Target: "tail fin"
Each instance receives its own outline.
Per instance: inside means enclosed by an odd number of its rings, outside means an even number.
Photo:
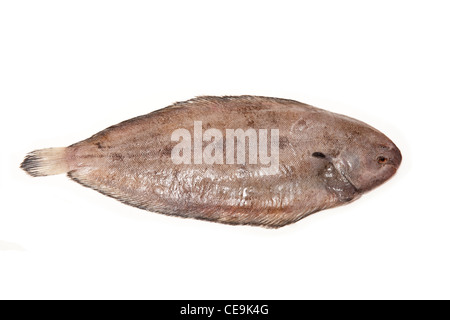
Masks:
[[[66,148],[49,148],[47,149],[35,150],[27,155],[22,163],[20,167],[24,170],[29,174],[34,177],[41,176],[54,175],[64,173],[70,171],[66,159]]]

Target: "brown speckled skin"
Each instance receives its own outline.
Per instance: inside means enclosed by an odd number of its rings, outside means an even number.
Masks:
[[[356,199],[363,193],[383,183],[395,173],[401,161],[400,151],[386,136],[365,123],[291,100],[250,96],[231,97],[201,97],[174,105],[124,122],[104,130],[90,138],[66,148],[66,155],[70,170],[68,175],[76,181],[130,205],[155,212],[231,224],[250,224],[276,228],[295,222],[308,215],[323,209],[334,207]],[[203,130],[215,127],[224,133],[226,129],[280,129],[280,169],[277,175],[261,175],[261,165],[211,165],[185,164],[175,165],[171,160],[171,151],[176,142],[171,142],[171,134],[175,129],[186,128],[193,134],[193,121],[203,121]],[[326,157],[313,157],[314,152],[321,152]],[[382,164],[377,160],[381,155],[386,159]]]

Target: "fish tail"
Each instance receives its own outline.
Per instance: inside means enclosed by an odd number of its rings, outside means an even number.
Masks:
[[[20,167],[29,174],[34,177],[41,176],[55,175],[68,172],[69,170],[69,166],[66,159],[66,148],[50,148],[46,149],[36,150],[27,155],[22,163]]]

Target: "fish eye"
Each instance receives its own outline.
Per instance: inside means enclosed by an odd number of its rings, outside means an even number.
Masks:
[[[379,156],[377,159],[377,162],[380,164],[385,164],[388,160],[387,158],[383,156]]]
[[[318,158],[324,158],[326,157],[323,153],[319,152],[316,152],[312,153],[312,156]]]

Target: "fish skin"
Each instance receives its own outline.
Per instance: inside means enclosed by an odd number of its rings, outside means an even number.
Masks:
[[[237,225],[251,225],[276,228],[290,224],[318,211],[342,205],[358,199],[362,194],[378,186],[394,175],[401,162],[401,153],[394,143],[379,131],[360,121],[320,109],[292,100],[254,96],[228,96],[222,97],[205,96],[174,104],[166,108],[112,126],[83,141],[74,144],[64,149],[64,165],[60,166],[75,181],[129,205],[150,211],[171,215]],[[177,129],[184,128],[193,133],[193,121],[202,121],[204,130],[215,127],[224,133],[226,129],[279,129],[279,155],[280,171],[274,175],[261,174],[261,165],[220,164],[174,164],[171,159],[172,148],[179,142],[171,142],[171,133]],[[30,172],[29,167],[38,166],[35,154],[33,159],[24,161],[21,167]]]

